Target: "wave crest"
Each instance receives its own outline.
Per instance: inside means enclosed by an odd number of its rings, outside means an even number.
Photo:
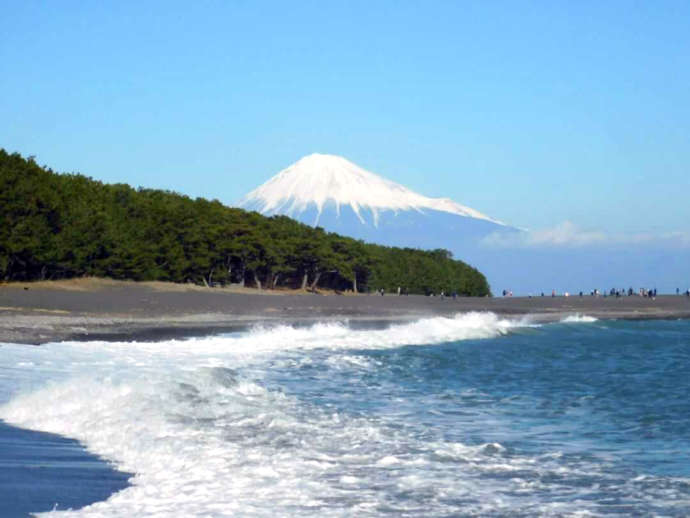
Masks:
[[[570,315],[561,320],[561,323],[592,323],[598,321],[598,319],[591,316],[579,314]]]

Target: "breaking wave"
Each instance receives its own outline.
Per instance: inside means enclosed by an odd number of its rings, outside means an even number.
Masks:
[[[598,321],[598,319],[594,317],[586,315],[577,314],[568,316],[561,320],[562,323],[592,323]]]
[[[0,381],[20,387],[0,409],[0,418],[14,425],[76,438],[92,452],[113,462],[118,469],[134,473],[130,487],[73,514],[80,515],[141,516],[251,515],[256,516],[370,516],[388,513],[403,516],[510,514],[521,515],[558,515],[590,507],[594,485],[607,478],[590,459],[564,462],[562,451],[527,456],[498,441],[473,441],[453,433],[440,433],[424,419],[441,423],[459,412],[469,412],[484,426],[500,426],[484,409],[488,397],[472,389],[449,395],[452,405],[433,408],[401,398],[407,389],[380,395],[377,412],[365,412],[359,402],[385,389],[380,372],[415,376],[411,357],[394,352],[396,348],[434,344],[450,347],[458,341],[498,337],[530,323],[502,319],[491,313],[471,313],[449,318],[431,318],[374,330],[355,330],[342,323],[322,323],[307,327],[280,326],[221,336],[154,343],[67,342],[34,348],[4,345],[2,363],[15,377]]]

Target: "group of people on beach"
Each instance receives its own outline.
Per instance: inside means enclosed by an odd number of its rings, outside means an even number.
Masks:
[[[602,293],[597,289],[593,289],[589,294],[590,296],[597,297],[614,297],[619,298],[626,295],[629,296],[639,296],[654,299],[657,297],[657,288],[651,289],[641,288],[636,293],[631,286],[628,290],[612,288],[608,293],[606,292]],[[514,293],[510,290],[504,290],[502,292],[503,297],[512,297]],[[690,299],[690,289],[688,289],[682,294]],[[556,290],[552,290],[551,297],[559,296]],[[563,296],[568,297],[570,296],[570,292],[564,292]],[[583,291],[579,291],[579,297],[583,297],[584,295]],[[676,295],[680,295],[680,289],[676,288]],[[541,297],[545,297],[544,292],[541,292]],[[531,294],[527,295],[531,298]]]

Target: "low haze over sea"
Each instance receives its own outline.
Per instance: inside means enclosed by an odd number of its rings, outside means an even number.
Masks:
[[[450,318],[437,317],[375,329],[351,328],[347,322],[261,328],[218,336],[165,342],[63,342],[34,347],[15,344],[0,344],[0,420],[0,443],[10,444],[0,458],[4,474],[19,473],[22,463],[7,461],[18,427],[74,439],[124,473],[132,473],[128,488],[98,497],[86,487],[68,501],[26,511],[44,511],[89,505],[75,514],[117,516],[632,516],[687,516],[690,511],[690,377],[686,376],[690,350],[690,321],[607,321],[581,316],[539,326],[526,320],[507,320],[490,313],[469,313]],[[24,449],[45,447],[45,435],[22,439]],[[107,477],[112,492],[123,487],[123,477]],[[59,467],[59,457],[46,457],[43,468]]]

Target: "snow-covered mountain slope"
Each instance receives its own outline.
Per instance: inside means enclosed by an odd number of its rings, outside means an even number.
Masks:
[[[432,211],[485,221],[497,225],[504,224],[470,208],[446,198],[430,198],[414,192],[399,184],[395,183],[363,169],[342,157],[322,154],[313,154],[303,158],[282,171],[242,199],[239,206],[267,215],[280,214],[296,218],[309,224],[324,226],[322,219],[325,212],[334,211],[337,218],[346,208],[352,212],[361,223],[377,228],[384,213],[397,214],[412,211],[422,214]],[[309,222],[304,218],[307,213],[312,218]]]

